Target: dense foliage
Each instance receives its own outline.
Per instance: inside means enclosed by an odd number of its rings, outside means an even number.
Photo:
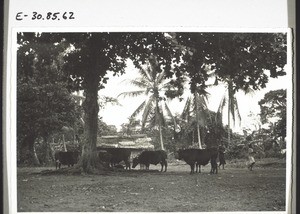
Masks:
[[[286,95],[287,91],[282,89],[280,90],[271,91],[267,93],[266,93],[263,99],[259,101],[258,105],[259,103],[261,110],[261,115],[260,113],[262,125],[263,124],[269,124],[273,130],[274,132],[274,137],[280,137],[285,138],[286,136],[286,108],[287,104]]]
[[[66,87],[67,83],[63,81],[63,75],[61,69],[61,53],[64,47],[58,46],[50,46],[50,48],[45,48],[49,45],[47,39],[44,42],[35,40],[29,42],[29,38],[36,38],[39,36],[31,32],[26,34],[18,34],[19,48],[17,53],[18,57],[17,102],[17,125],[19,158],[19,163],[40,164],[34,153],[34,143],[36,139],[42,138],[45,144],[45,148],[49,149],[48,142],[48,138],[53,134],[60,131],[65,126],[73,126],[79,115],[79,107],[75,102]]]

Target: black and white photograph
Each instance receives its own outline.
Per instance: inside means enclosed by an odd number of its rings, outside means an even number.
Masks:
[[[291,172],[292,124],[291,112],[292,106],[292,81],[290,31],[286,30],[270,31],[179,31],[110,31],[58,32],[18,30],[14,36],[16,40],[12,54],[16,63],[16,153],[16,160],[10,164],[16,166],[16,200],[17,212],[219,212],[272,212],[285,213],[289,205]]]

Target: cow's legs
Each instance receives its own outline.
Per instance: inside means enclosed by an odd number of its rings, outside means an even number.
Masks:
[[[144,164],[146,165],[146,170],[149,170],[149,165],[151,164],[146,163],[148,164]]]
[[[167,170],[167,165],[168,165],[166,160],[164,161],[165,169],[165,173]]]
[[[201,164],[198,164],[197,162],[196,167],[196,172],[202,173],[201,172]]]
[[[128,168],[130,170],[131,169],[129,161],[127,161],[125,163],[126,167],[126,171]]]
[[[190,164],[191,170],[190,174],[193,174],[194,172],[195,163],[191,163],[193,164]]]

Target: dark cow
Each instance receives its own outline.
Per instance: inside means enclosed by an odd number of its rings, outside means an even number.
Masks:
[[[133,161],[132,168],[135,168],[138,164],[142,164],[145,165],[147,171],[148,169],[149,171],[149,165],[152,164],[157,165],[159,162],[161,165],[161,171],[163,171],[163,167],[165,167],[165,173],[167,170],[167,163],[166,158],[167,160],[167,155],[165,151],[161,150],[157,150],[159,151],[143,151],[139,156],[134,158]]]
[[[108,152],[105,150],[101,150],[99,151],[98,152],[98,157],[101,163],[105,165],[107,167],[109,167],[111,163],[112,155]]]
[[[113,167],[120,163],[122,161],[124,161],[126,168],[126,169],[130,169],[130,161],[131,150],[127,148],[101,148],[99,152],[101,151],[105,151],[111,155],[112,156],[108,157],[110,155],[106,155],[106,158],[109,158],[109,162],[111,165]],[[101,158],[100,159],[101,161]]]
[[[68,165],[68,167],[72,166],[78,162],[79,156],[79,152],[67,151],[69,152],[59,151],[55,153],[56,169],[59,168],[60,170],[62,164],[63,165]]]
[[[190,164],[191,170],[190,174],[194,173],[195,164],[196,164],[198,156],[199,156],[199,149],[179,149],[176,156],[175,156],[177,159],[185,161],[189,166]]]
[[[210,160],[212,165],[211,164],[212,170],[211,168],[211,173],[216,172],[217,174],[217,171],[215,169],[217,165],[216,164],[216,159],[218,155],[218,153],[217,149],[212,148],[204,149],[195,149],[191,148],[193,149],[182,149],[178,150],[176,158],[180,160],[184,160],[191,168],[191,170],[190,174],[193,174],[195,171],[195,164],[196,166],[196,171],[197,173],[199,167],[199,173],[201,172],[200,168],[201,164],[203,166],[207,165]]]

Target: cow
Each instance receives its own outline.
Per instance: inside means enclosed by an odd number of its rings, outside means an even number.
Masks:
[[[215,167],[216,159],[218,155],[217,150],[213,148],[203,149],[196,149],[192,148],[190,149],[179,149],[177,153],[176,158],[180,160],[184,160],[191,168],[191,170],[190,174],[193,174],[195,171],[195,164],[196,166],[196,172],[198,172],[198,167],[199,169],[199,173],[201,173],[200,167],[201,165],[205,166],[206,165],[211,161],[211,168],[212,166],[211,172],[216,172]]]
[[[110,153],[105,150],[100,150],[99,152],[98,150],[98,155],[99,161],[107,167],[109,167],[111,162],[112,156]]]
[[[124,161],[126,168],[126,169],[130,169],[130,160],[131,150],[127,148],[102,148],[98,151],[100,152],[101,150],[102,152],[105,151],[111,155],[112,156],[108,157],[110,155],[106,155],[106,159],[107,157],[112,168],[113,167],[114,167],[122,161]],[[101,158],[100,159],[101,161]]]
[[[57,151],[55,154],[56,169],[59,168],[60,170],[62,164],[63,165],[68,165],[68,167],[73,166],[78,162],[79,156],[79,152],[73,151],[66,151],[68,152],[61,151]]]
[[[149,168],[150,164],[152,164],[157,165],[159,162],[161,165],[161,172],[163,171],[163,167],[165,167],[164,173],[165,172],[167,171],[167,163],[166,158],[167,160],[167,155],[165,151],[161,150],[156,150],[158,151],[144,151],[138,156],[133,159],[132,169],[133,168],[135,168],[138,164],[142,164],[145,165],[147,171]]]

